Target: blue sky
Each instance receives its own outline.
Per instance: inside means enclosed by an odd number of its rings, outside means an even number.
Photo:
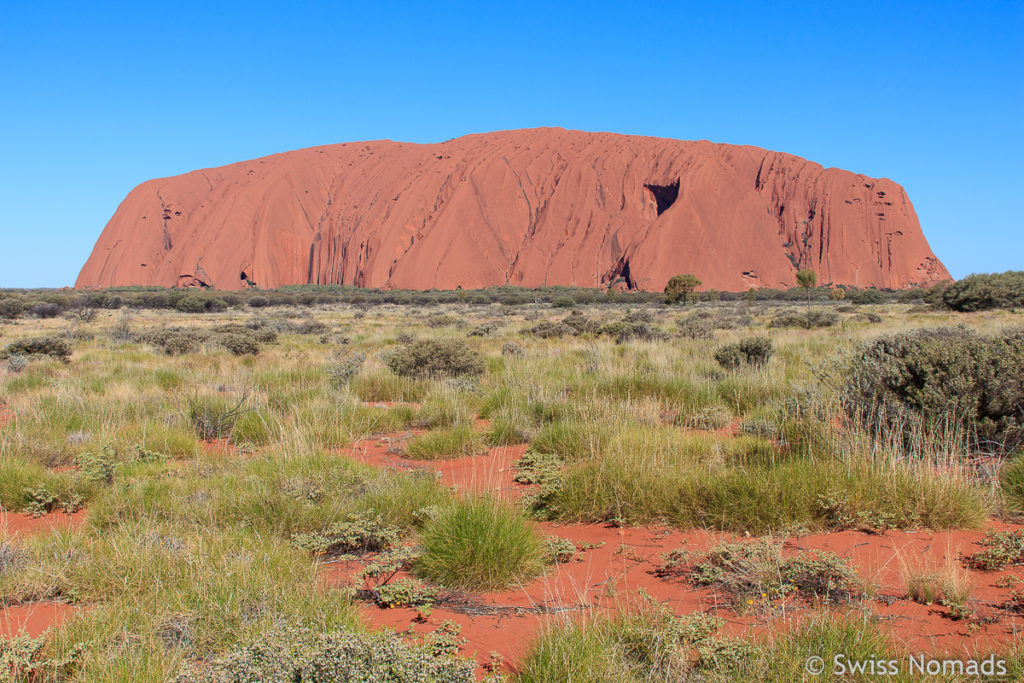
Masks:
[[[0,13],[0,287],[70,286],[101,230],[127,192],[144,180],[312,145],[369,139],[434,142],[473,132],[547,126],[757,145],[873,176],[886,176],[906,186],[934,250],[954,275],[1024,268],[1024,39],[1024,2],[902,3],[511,3],[285,3],[281,2],[21,3],[4,0]]]

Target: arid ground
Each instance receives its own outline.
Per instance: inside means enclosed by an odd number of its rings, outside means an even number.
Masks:
[[[924,303],[711,301],[669,306],[659,302],[576,304],[571,300],[488,302],[465,298],[436,305],[367,304],[245,305],[245,298],[220,311],[72,308],[57,317],[23,315],[0,326],[0,544],[0,652],[15,680],[149,681],[250,680],[237,672],[307,666],[304,680],[318,680],[309,661],[336,663],[331,636],[379,647],[360,634],[391,628],[399,639],[382,641],[429,677],[388,680],[632,681],[675,680],[851,680],[830,669],[818,677],[805,672],[807,658],[899,661],[901,680],[913,679],[905,658],[1006,659],[1007,681],[1024,672],[1018,629],[1024,624],[1024,526],[1016,522],[1023,501],[1013,473],[1016,423],[918,419],[913,407],[882,413],[859,404],[875,375],[860,361],[873,341],[923,328],[968,327],[939,338],[948,349],[1021,327],[1020,312],[957,313]],[[989,388],[1021,380],[1009,364],[987,380]],[[976,680],[952,670],[928,680]]]

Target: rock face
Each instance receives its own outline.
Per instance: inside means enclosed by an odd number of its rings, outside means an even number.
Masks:
[[[930,250],[905,189],[888,179],[874,179],[754,147],[551,129],[535,129],[472,135],[437,144],[409,144],[387,141],[348,143],[305,149],[142,183],[129,194],[105,228],[76,283],[77,287],[210,285],[219,289],[311,283],[411,289],[542,285],[612,286],[659,291],[675,273],[694,273],[705,287],[734,291],[757,287],[793,287],[798,268],[815,269],[819,282],[897,288],[949,279],[947,271]]]

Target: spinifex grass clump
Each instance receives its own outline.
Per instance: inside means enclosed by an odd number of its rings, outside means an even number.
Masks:
[[[486,451],[482,436],[468,426],[460,426],[452,429],[438,430],[423,434],[410,441],[406,450],[407,456],[413,459],[422,460],[452,459],[481,453]]]
[[[485,497],[460,500],[438,512],[424,527],[420,536],[423,553],[416,563],[415,570],[423,577],[446,587],[469,590],[484,590],[500,588],[531,577],[540,571],[544,554],[544,540],[522,516],[509,506]]]
[[[639,683],[643,681],[676,681],[693,680],[710,681],[745,680],[749,669],[758,662],[762,649],[744,641],[723,639],[717,634],[723,622],[715,617],[698,613],[676,617],[664,608],[648,605],[640,609],[620,613],[613,617],[599,617],[584,621],[567,619],[545,628],[530,646],[518,668],[517,683],[545,683],[549,681],[578,681],[582,683]]]

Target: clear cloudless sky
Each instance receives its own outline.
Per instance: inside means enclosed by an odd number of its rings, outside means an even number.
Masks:
[[[0,287],[71,286],[103,227],[125,195],[141,181],[308,146],[372,138],[431,143],[474,132],[545,126],[757,145],[868,175],[890,178],[906,186],[932,247],[954,275],[1024,268],[1024,1],[1005,2],[603,2],[405,3],[383,2],[20,2],[0,0]]]

